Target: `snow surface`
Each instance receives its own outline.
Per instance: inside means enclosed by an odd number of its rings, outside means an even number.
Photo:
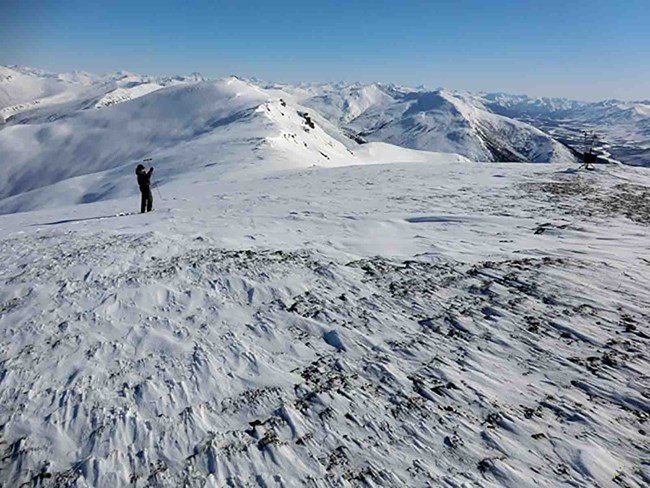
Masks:
[[[263,174],[241,173],[226,180],[216,167],[207,168],[194,180],[174,180],[163,186],[152,214],[115,216],[138,208],[138,197],[0,216],[0,475],[3,485],[83,486],[646,486],[650,480],[648,459],[650,260],[648,244],[650,177],[643,169],[613,166],[586,173],[558,165],[439,162],[274,170]]]

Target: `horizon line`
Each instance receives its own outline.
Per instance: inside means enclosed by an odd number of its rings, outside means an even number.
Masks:
[[[337,80],[326,81],[318,80],[293,82],[262,79],[255,76],[245,76],[234,74],[218,76],[214,75],[206,75],[199,71],[194,71],[188,74],[149,74],[128,69],[122,69],[111,71],[90,71],[82,69],[55,71],[30,65],[15,63],[17,64],[0,64],[0,67],[11,69],[25,69],[49,75],[84,74],[99,76],[109,76],[124,73],[143,77],[158,78],[180,78],[201,77],[208,81],[216,81],[231,78],[237,78],[248,82],[294,86],[315,85],[350,85],[369,86],[376,85],[399,88],[404,88],[422,92],[436,92],[445,91],[483,95],[505,95],[535,99],[559,100],[589,104],[595,104],[607,102],[616,102],[650,104],[650,99],[625,99],[612,97],[592,100],[581,99],[564,96],[536,96],[525,93],[516,93],[504,91],[476,90],[459,89],[442,86],[431,89],[424,83],[412,85],[381,81],[373,81],[369,82]]]

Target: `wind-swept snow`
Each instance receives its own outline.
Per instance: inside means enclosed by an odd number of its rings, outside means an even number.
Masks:
[[[61,209],[0,216],[0,451],[0,479],[8,486],[240,486],[645,486],[650,479],[647,463],[650,279],[648,174],[635,168],[609,167],[586,174],[540,165],[483,165],[449,162],[318,168],[240,175],[227,181],[212,166],[199,179],[170,181],[152,214],[114,217],[138,206],[135,197]]]

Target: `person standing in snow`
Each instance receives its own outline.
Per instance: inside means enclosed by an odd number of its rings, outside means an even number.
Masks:
[[[152,167],[148,170],[145,169],[144,165],[140,164],[136,167],[137,180],[141,194],[141,213],[152,211],[153,198],[150,185],[150,181],[154,168]]]

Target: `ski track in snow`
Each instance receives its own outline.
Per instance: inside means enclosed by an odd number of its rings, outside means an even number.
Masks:
[[[384,165],[280,172],[247,180],[166,185],[153,214],[112,217],[138,202],[114,200],[64,209],[0,216],[0,269],[0,478],[5,486],[303,486],[645,486],[650,480],[648,451],[649,379],[650,254],[642,194],[650,184],[648,174],[635,168],[600,167],[590,174],[565,172],[561,166],[442,164]]]

